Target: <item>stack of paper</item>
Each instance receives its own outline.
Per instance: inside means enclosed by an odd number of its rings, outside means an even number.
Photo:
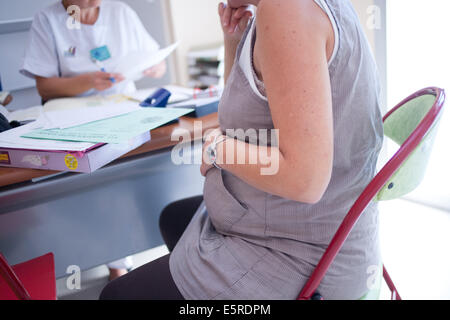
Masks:
[[[26,133],[21,137],[30,138],[69,141],[87,142],[94,143],[125,143],[134,137],[154,129],[174,120],[192,111],[191,109],[146,108],[141,108],[139,110],[116,117],[104,120],[96,121],[78,126],[65,129],[39,129]]]
[[[135,102],[125,100],[120,102],[110,101],[107,105],[106,103],[93,107],[86,106],[83,104],[78,108],[56,108],[48,110],[45,107],[45,112],[38,118],[42,121],[43,129],[64,129],[73,127],[96,121],[103,120],[126,114],[131,112],[140,110],[139,105]],[[64,105],[64,101],[61,101],[61,105]]]
[[[45,103],[44,108],[45,112],[57,111],[75,109],[88,108],[103,107],[118,106],[122,103],[128,101],[128,96],[117,94],[118,95],[104,96],[99,96],[101,95],[85,97],[69,98],[64,98],[54,99],[49,101]]]
[[[7,119],[11,122],[14,121],[22,122],[35,120],[40,117],[43,112],[43,107],[41,106],[37,106],[19,110],[13,111],[9,111],[4,107],[0,105],[0,113]]]
[[[192,111],[191,109],[145,108],[139,107],[139,102],[130,100],[123,96],[117,96],[106,98],[102,97],[65,99],[54,101],[32,117],[38,118],[33,122],[0,134],[0,166],[22,167],[39,169],[84,172],[92,172],[146,142],[150,140],[150,131],[174,120]]]
[[[84,143],[55,140],[45,140],[24,138],[23,136],[32,131],[42,127],[41,123],[39,121],[35,121],[26,125],[0,133],[0,148],[28,149],[33,150],[49,150],[58,151],[62,150],[71,151],[84,151],[91,148],[96,144],[90,143]]]
[[[139,107],[139,102],[123,95],[117,95],[109,97],[98,97],[59,99],[51,101],[44,106],[21,111],[13,114],[9,112],[4,108],[0,110],[9,121],[36,120],[29,124],[0,133],[0,166],[12,166],[51,170],[66,170],[82,172],[91,172],[150,140],[150,131],[174,120],[192,111],[192,109],[145,108]],[[161,62],[175,50],[177,43],[152,54],[136,52],[128,56],[119,63],[114,71],[123,74],[127,81],[136,80],[142,77],[144,71]],[[187,98],[183,97],[179,101]]]

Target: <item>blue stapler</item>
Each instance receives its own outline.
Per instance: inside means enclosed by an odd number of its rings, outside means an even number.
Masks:
[[[140,105],[142,107],[147,107],[164,108],[166,107],[171,96],[171,92],[163,88],[162,88],[158,90],[153,94],[143,101]]]

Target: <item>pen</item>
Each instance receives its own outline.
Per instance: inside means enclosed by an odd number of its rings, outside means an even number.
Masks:
[[[106,69],[105,69],[100,61],[95,59],[94,61],[98,67],[99,67],[101,71],[106,73]],[[110,78],[109,80],[113,83],[115,83],[116,82],[114,78]]]
[[[110,81],[113,83],[115,83],[115,78],[110,78]],[[104,69],[102,66],[101,71],[106,73],[105,67]]]

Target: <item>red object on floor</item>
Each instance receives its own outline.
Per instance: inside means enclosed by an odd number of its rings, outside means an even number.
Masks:
[[[0,255],[0,300],[56,300],[56,284],[54,260],[54,255],[51,253],[45,255],[16,265],[11,267],[1,253]]]

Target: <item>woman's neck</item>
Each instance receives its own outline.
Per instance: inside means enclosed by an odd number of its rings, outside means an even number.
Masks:
[[[100,7],[92,7],[90,8],[80,8],[79,15],[79,22],[83,24],[89,25],[93,25],[97,22],[99,15],[100,11]],[[66,10],[71,6],[70,1],[64,0],[62,2]],[[69,14],[72,15],[79,13],[76,11],[70,11]],[[78,20],[78,16],[74,18]]]

